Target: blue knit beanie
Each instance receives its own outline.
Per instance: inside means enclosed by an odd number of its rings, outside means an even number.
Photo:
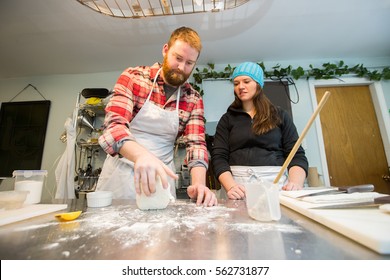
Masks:
[[[262,89],[264,85],[264,74],[263,70],[258,64],[251,62],[245,62],[236,67],[231,77],[232,80],[237,77],[240,76],[248,76],[258,83],[261,87]]]

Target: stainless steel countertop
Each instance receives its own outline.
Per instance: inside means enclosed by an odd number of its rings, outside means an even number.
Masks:
[[[244,201],[221,201],[217,207],[208,208],[198,207],[191,201],[178,199],[165,210],[142,211],[137,208],[134,200],[114,200],[113,205],[102,208],[86,208],[85,199],[77,199],[69,202],[69,211],[85,210],[76,221],[60,222],[55,219],[53,213],[0,227],[0,260],[25,259],[73,259],[77,260],[120,259],[196,260],[201,259],[263,259],[272,260],[295,259],[317,259],[321,260],[342,259],[390,259],[390,255],[381,255],[296,212],[282,206],[282,219],[277,222],[258,222],[248,217]]]

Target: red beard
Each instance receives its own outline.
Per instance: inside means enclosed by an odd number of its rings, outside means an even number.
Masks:
[[[170,85],[175,86],[179,86],[183,84],[189,77],[191,75],[187,75],[182,71],[178,69],[174,69],[170,68],[165,58],[164,59],[163,66],[163,70],[165,82],[166,82]]]

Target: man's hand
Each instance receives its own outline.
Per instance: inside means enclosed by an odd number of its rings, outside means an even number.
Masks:
[[[141,187],[144,194],[148,196],[156,191],[156,177],[159,176],[160,177],[163,188],[168,188],[168,176],[178,180],[178,176],[171,169],[155,156],[143,147],[134,141],[126,141],[119,152],[128,159],[134,162],[134,178],[135,190],[137,194],[141,194]]]
[[[205,184],[206,180],[206,176],[207,171],[205,167],[201,166],[191,168],[191,185],[187,189],[187,194],[191,199],[196,200],[196,203],[199,207],[200,205],[207,206],[212,206],[217,205],[217,199],[214,192],[212,192]]]
[[[178,180],[178,176],[166,165],[160,160],[153,155],[149,153],[145,153],[144,155],[138,157],[134,165],[134,171],[135,189],[138,194],[141,194],[141,187],[144,194],[148,196],[156,191],[156,176],[159,176],[161,178],[161,182],[164,189],[168,188],[168,176]]]
[[[196,205],[200,206],[201,205],[208,207],[214,206],[218,205],[217,200],[215,193],[210,190],[209,188],[202,184],[197,183],[199,184],[194,184],[190,185],[187,189],[187,193],[190,198],[194,200],[196,200]]]

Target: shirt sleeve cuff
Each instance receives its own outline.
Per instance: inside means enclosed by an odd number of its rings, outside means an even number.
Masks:
[[[196,161],[192,161],[188,163],[188,169],[190,170],[194,167],[200,167],[198,166],[205,167],[207,169],[208,169],[208,165],[205,161],[199,160],[194,160]]]
[[[113,150],[117,153],[119,154],[119,151],[122,147],[126,141],[132,141],[132,140],[128,138],[123,138],[125,139],[122,139],[117,142],[113,145]]]

